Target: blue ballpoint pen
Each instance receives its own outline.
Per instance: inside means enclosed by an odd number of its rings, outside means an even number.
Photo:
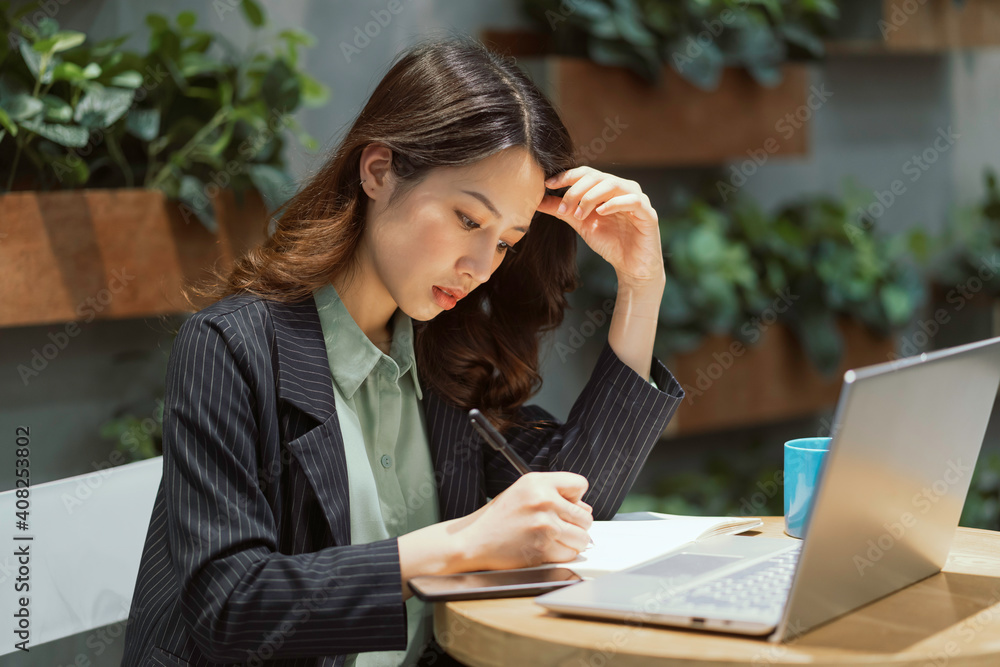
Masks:
[[[505,439],[482,414],[478,409],[473,408],[468,412],[472,424],[488,444],[503,454],[522,475],[532,471],[528,465],[516,452]],[[594,545],[593,539],[589,537],[589,544]]]

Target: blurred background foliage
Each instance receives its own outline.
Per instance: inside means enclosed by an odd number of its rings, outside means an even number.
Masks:
[[[315,37],[300,28],[268,32],[265,11],[253,0],[244,0],[239,5],[254,34],[253,47],[241,51],[220,33],[199,29],[195,12],[181,11],[173,21],[158,13],[149,13],[144,20],[150,31],[148,49],[143,53],[123,49],[128,34],[91,44],[83,32],[62,30],[53,18],[45,17],[35,25],[18,19],[35,8],[31,2],[12,12],[7,2],[0,3],[0,27],[8,38],[0,42],[0,184],[1,190],[142,187],[162,189],[169,198],[183,202],[211,232],[217,230],[211,201],[205,194],[209,186],[232,189],[239,199],[249,188],[258,190],[271,210],[278,208],[295,189],[284,159],[285,129],[311,150],[319,145],[292,117],[297,108],[322,106],[329,99],[330,89],[310,76],[300,65],[299,50],[314,45]]]
[[[679,0],[523,0],[524,11],[544,32],[552,31],[554,53],[585,56],[598,63],[629,68],[651,84],[659,84],[662,65],[666,63],[693,85],[709,91],[716,87],[724,67],[744,67],[760,85],[771,86],[781,81],[781,64],[790,59],[816,59],[824,54],[822,37],[827,34],[830,23],[839,16],[838,3],[833,0]]]
[[[151,40],[144,54],[121,49],[126,36],[90,44],[83,33],[62,30],[50,19],[29,32],[1,2],[3,28],[12,38],[0,47],[0,183],[7,188],[155,186],[191,207],[208,228],[215,229],[210,206],[201,194],[221,171],[239,164],[227,186],[236,190],[259,189],[272,209],[284,201],[293,186],[285,165],[283,133],[271,131],[271,108],[284,110],[279,122],[310,149],[317,144],[291,117],[298,108],[324,105],[330,91],[301,68],[299,51],[316,43],[304,30],[268,31],[266,13],[252,0],[239,4],[255,35],[250,51],[239,51],[220,34],[199,29],[194,13],[146,15]],[[844,347],[834,320],[847,315],[884,337],[900,332],[926,305],[930,285],[957,285],[978,273],[983,260],[1000,250],[1000,197],[994,172],[986,171],[987,195],[981,204],[954,212],[936,239],[921,231],[887,236],[863,210],[871,195],[849,181],[840,195],[807,195],[767,213],[746,196],[724,198],[712,190],[680,191],[659,220],[667,276],[655,351],[662,358],[698,348],[706,335],[728,334],[750,345],[756,339],[745,325],[768,310],[782,294],[795,295],[797,307],[782,314],[817,369],[828,374],[838,366]],[[742,67],[762,86],[777,84],[783,61],[822,57],[824,38],[842,3],[822,0],[523,0],[524,11],[552,36],[556,52],[628,68],[655,85],[664,62],[698,88],[713,90],[724,67]],[[708,454],[701,467],[662,478],[650,494],[630,494],[620,511],[647,510],[700,515],[783,514],[781,489],[755,504],[780,469],[763,456],[760,441],[736,455]],[[130,462],[162,454],[162,403],[144,417],[123,409],[100,432]],[[963,525],[1000,529],[1000,455],[981,457],[962,519]],[[580,253],[582,288],[601,300],[617,293],[613,269],[592,252]],[[98,131],[102,138],[82,160],[77,153]],[[992,278],[986,293],[1000,296],[1000,278]]]

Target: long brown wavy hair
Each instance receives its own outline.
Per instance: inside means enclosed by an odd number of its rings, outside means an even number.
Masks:
[[[570,135],[552,105],[511,58],[491,51],[474,38],[458,35],[442,41],[418,43],[395,60],[338,146],[314,176],[284,205],[271,237],[236,260],[227,277],[215,273],[215,283],[192,290],[211,301],[242,292],[281,302],[299,302],[327,283],[337,267],[356,268],[355,252],[363,233],[368,198],[360,185],[360,157],[364,148],[375,142],[393,150],[392,170],[399,184],[388,205],[421,182],[434,167],[470,165],[512,146],[526,148],[547,178],[576,165]],[[537,212],[516,253],[507,253],[491,278],[450,309],[425,322],[414,321],[415,353],[421,384],[465,411],[476,406],[501,432],[523,424],[516,410],[542,386],[538,370],[541,335],[559,328],[568,304],[564,294],[579,287],[576,265],[576,232],[562,220]]]

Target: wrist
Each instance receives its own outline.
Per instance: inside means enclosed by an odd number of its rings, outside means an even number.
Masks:
[[[662,298],[665,287],[666,280],[665,273],[657,277],[644,280],[619,280],[617,288],[618,297],[628,299],[639,302],[646,301],[654,301],[659,302]]]
[[[404,602],[411,594],[408,585],[409,580],[414,577],[424,575],[437,575],[468,571],[469,554],[467,541],[461,530],[463,518],[436,523],[402,535],[397,538]]]

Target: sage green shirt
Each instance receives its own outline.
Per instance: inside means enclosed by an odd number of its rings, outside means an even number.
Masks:
[[[388,356],[368,339],[347,310],[331,283],[314,292],[333,378],[336,407],[344,442],[349,482],[351,544],[362,544],[398,536],[440,521],[438,497],[423,411],[418,401],[423,400],[414,356],[412,320],[398,308],[392,317],[392,343]],[[406,600],[408,641],[406,650],[379,651],[349,654],[343,667],[385,667],[415,664],[432,635],[432,605],[412,596]]]

